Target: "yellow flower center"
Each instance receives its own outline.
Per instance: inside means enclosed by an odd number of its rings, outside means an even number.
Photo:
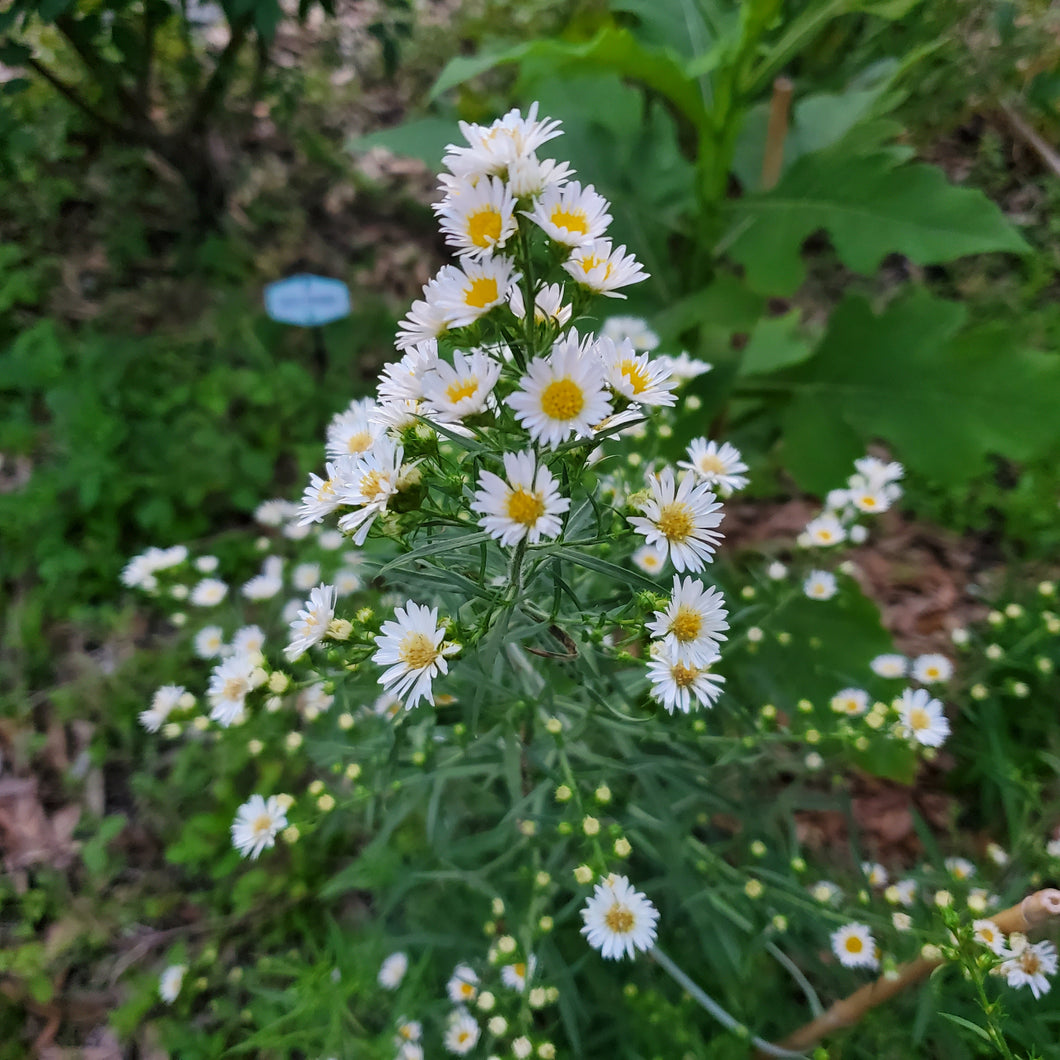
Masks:
[[[371,448],[373,441],[372,434],[368,431],[360,431],[350,436],[347,446],[349,453],[354,454],[364,452]]]
[[[471,307],[481,309],[497,301],[499,297],[497,279],[488,276],[473,279],[470,284],[464,291],[464,302]]]
[[[585,235],[588,231],[588,222],[584,211],[579,209],[567,210],[557,206],[553,211],[550,218],[552,224],[559,228]]]
[[[684,502],[675,501],[662,506],[657,521],[658,528],[667,539],[672,542],[682,542],[690,536],[694,528],[694,521],[692,509]]]
[[[475,989],[473,985],[467,982],[461,982],[459,985],[459,992],[462,997],[469,998],[473,996],[475,992]]]
[[[618,903],[610,907],[604,917],[604,922],[611,931],[617,934],[627,934],[634,928],[634,917],[631,911]]]
[[[930,728],[931,724],[931,719],[927,712],[921,708],[914,708],[909,715],[909,726],[914,731],[922,731]]]
[[[695,667],[687,667],[681,663],[676,663],[671,670],[671,675],[676,685],[680,688],[686,688],[692,685],[698,676],[700,671]]]
[[[409,670],[422,670],[432,664],[437,658],[439,654],[431,638],[420,632],[408,632],[400,642],[398,654]]]
[[[256,818],[252,824],[252,830],[255,835],[259,835],[270,830],[272,826],[272,819],[270,814],[261,814]]]
[[[333,479],[328,479],[319,487],[317,495],[318,501],[323,502],[334,496],[335,488]]]
[[[934,666],[928,666],[925,670],[925,676],[931,679],[935,679],[939,677],[940,673],[939,669]]]
[[[373,500],[389,486],[388,476],[377,470],[373,470],[363,475],[360,483],[359,492],[369,501]]]
[[[467,217],[467,236],[475,246],[484,248],[493,245],[499,239],[502,226],[501,214],[492,207],[486,207]]]
[[[699,636],[702,625],[702,615],[694,609],[682,604],[678,608],[670,625],[670,630],[679,641],[693,641]]]
[[[577,416],[582,410],[585,404],[584,394],[580,386],[570,378],[562,378],[550,383],[541,393],[541,407],[546,416],[556,420],[570,420]]]
[[[817,529],[817,540],[823,543],[828,543],[832,541],[834,535],[829,529]]]
[[[526,972],[526,964],[523,962],[518,962],[511,966],[516,976],[521,979],[525,978]]]
[[[527,527],[532,527],[545,511],[545,505],[538,495],[519,488],[512,491],[507,499],[506,505],[509,518]]]
[[[1020,956],[1020,962],[1022,969],[1026,974],[1033,975],[1037,974],[1041,967],[1041,962],[1038,954],[1034,950],[1027,948]]]
[[[457,1035],[457,1043],[462,1045],[470,1039],[471,1033],[466,1030],[460,1030]]]
[[[227,679],[223,687],[222,694],[223,699],[234,700],[245,696],[249,688],[246,680],[241,677]]]
[[[863,508],[873,508],[877,506],[877,500],[875,496],[871,494],[865,494],[860,499],[860,503]]]
[[[859,954],[865,949],[863,939],[855,935],[851,935],[845,940],[844,945],[846,952],[853,954]]]
[[[724,472],[725,468],[722,459],[716,454],[708,453],[701,456],[698,460],[697,465],[700,471],[706,474],[720,474]]]
[[[479,388],[479,382],[477,378],[473,376],[464,380],[455,382],[451,384],[447,387],[445,392],[447,397],[454,405],[463,399],[470,397],[476,394]]]
[[[621,374],[629,380],[634,394],[640,394],[651,386],[650,376],[644,368],[635,359],[625,359],[620,366]]]

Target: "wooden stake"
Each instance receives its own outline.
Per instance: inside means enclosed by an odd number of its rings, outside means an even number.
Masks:
[[[761,179],[762,190],[770,190],[778,183],[782,169],[784,145],[788,129],[790,108],[793,92],[793,82],[785,77],[779,77],[774,80],[768,123]]]
[[[927,978],[943,961],[920,958],[899,967],[893,975],[880,978],[834,1004],[818,1017],[797,1030],[777,1044],[782,1048],[803,1052],[812,1047],[822,1038],[839,1029],[855,1025],[866,1012],[888,1000],[906,988]],[[1005,936],[1015,932],[1026,933],[1039,929],[1060,918],[1060,890],[1046,889],[1030,894],[1020,903],[989,918]]]

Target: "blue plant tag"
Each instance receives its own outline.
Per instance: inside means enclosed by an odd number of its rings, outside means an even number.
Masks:
[[[265,289],[265,309],[270,318],[279,322],[304,327],[319,326],[347,316],[351,311],[350,293],[346,284],[340,280],[308,274],[298,274],[268,285]]]

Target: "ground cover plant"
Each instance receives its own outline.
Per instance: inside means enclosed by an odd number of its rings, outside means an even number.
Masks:
[[[36,755],[60,782],[42,805],[31,777],[4,776],[4,1024],[20,1056],[30,1026],[41,1056],[84,1047],[174,1056],[807,1056],[823,1035],[833,1055],[1051,1056],[1053,945],[1039,935],[1056,913],[1055,731],[1041,704],[1055,697],[1055,584],[1047,574],[981,589],[996,606],[946,603],[930,637],[903,628],[892,596],[880,614],[873,572],[893,548],[922,598],[920,544],[900,510],[938,490],[965,488],[995,457],[1048,459],[1049,430],[1019,431],[1010,406],[969,451],[970,473],[923,432],[881,371],[849,377],[854,353],[878,368],[898,344],[921,373],[914,391],[953,445],[971,445],[986,392],[1045,402],[1056,373],[1046,351],[992,360],[990,314],[907,278],[904,290],[828,278],[812,253],[806,283],[783,308],[754,289],[772,247],[739,251],[755,201],[730,203],[721,185],[661,226],[632,225],[625,207],[668,196],[646,187],[603,197],[605,182],[626,180],[632,157],[570,160],[595,134],[589,108],[559,121],[530,100],[496,121],[446,125],[446,160],[434,211],[450,259],[405,314],[382,371],[330,371],[326,413],[317,406],[312,362],[262,383],[261,406],[305,400],[246,448],[215,412],[197,420],[247,463],[238,507],[254,510],[252,523],[204,509],[171,534],[164,504],[133,533],[99,524],[101,562],[124,570],[106,623],[140,626],[111,676],[50,690],[47,705],[83,722],[36,737],[17,722],[3,731],[16,772]],[[757,61],[798,71],[837,9],[784,12],[785,24],[752,4],[743,20],[721,19],[715,55],[692,68],[733,99],[703,143],[770,147],[753,116],[772,88],[746,77]],[[618,62],[635,86],[663,24],[619,10],[615,26],[582,22],[579,39],[521,45],[518,63]],[[56,355],[42,324],[16,340],[13,381],[77,423],[59,380],[79,362]],[[914,167],[942,210],[976,213],[967,248],[1024,251],[1019,235],[984,198]],[[334,410],[323,449],[301,443],[296,462],[313,469],[300,504],[281,474],[276,500],[263,491],[288,434],[305,437]],[[759,500],[800,443],[807,497],[776,510]],[[607,114],[618,129],[652,110],[632,87]],[[86,453],[63,488],[114,488]],[[134,518],[154,510],[148,478],[124,501]],[[198,483],[194,466],[158,494],[168,505]],[[960,367],[975,380],[959,401],[938,396]],[[845,387],[868,394],[858,417],[832,402]],[[830,432],[841,418],[855,436],[813,435],[814,412]],[[102,353],[81,366],[84,383],[105,370]],[[148,547],[121,558],[118,543],[146,535]],[[18,552],[49,547],[27,526]],[[829,163],[862,158],[856,136]],[[240,376],[251,392],[265,359]],[[32,291],[28,260],[14,291]]]

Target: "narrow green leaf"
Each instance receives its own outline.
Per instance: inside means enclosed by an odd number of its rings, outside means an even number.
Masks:
[[[394,570],[406,568],[418,560],[427,558],[465,547],[477,546],[482,543],[489,540],[490,535],[484,531],[468,534],[461,534],[454,536],[419,547],[403,554],[385,565],[376,572],[380,576]]]
[[[659,589],[659,584],[637,570],[624,568],[601,559],[589,553],[583,553],[573,549],[560,546],[551,551],[550,555],[605,575],[621,584],[635,585],[655,591]]]

